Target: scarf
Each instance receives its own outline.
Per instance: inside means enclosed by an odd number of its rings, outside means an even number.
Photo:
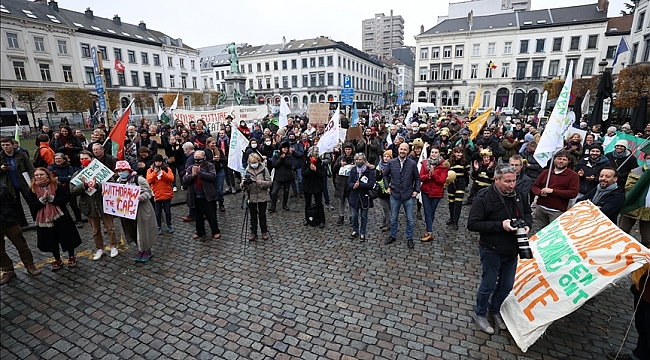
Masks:
[[[64,145],[70,140],[71,140],[74,135],[69,132],[67,136],[63,136],[60,132],[59,135],[59,139],[61,144]]]
[[[613,151],[612,154],[613,157],[616,158],[620,159],[628,157],[630,154],[631,153],[627,150],[626,150],[621,154],[620,155],[615,151]]]
[[[596,204],[605,196],[618,188],[618,186],[616,182],[613,183],[605,188],[603,188],[599,183],[597,186],[595,194],[592,200],[592,203]]]
[[[64,214],[61,208],[51,203],[49,199],[45,202],[45,206],[38,211],[35,219],[38,227],[53,227],[53,222],[57,219],[64,215]],[[56,186],[50,182],[49,178],[46,180],[41,181],[37,180],[35,182],[35,192],[38,199],[42,198],[44,195],[46,190],[49,190],[49,193],[54,196],[56,193]]]
[[[389,162],[384,162],[382,161],[384,160],[380,161],[379,166],[380,171],[383,172],[383,171],[387,165],[388,163]]]
[[[428,158],[427,159],[427,167],[434,166],[434,167],[441,163],[444,159],[441,157],[436,158],[438,159],[434,159],[430,157]]]
[[[360,179],[362,175],[367,169],[367,165],[365,164],[361,167],[355,166],[356,170],[357,170],[359,175],[358,178]]]

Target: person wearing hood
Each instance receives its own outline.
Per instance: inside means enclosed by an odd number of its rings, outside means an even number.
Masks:
[[[605,155],[610,162],[610,165],[617,170],[618,181],[618,185],[621,189],[625,187],[625,183],[630,172],[638,166],[636,158],[627,148],[629,143],[625,140],[618,140],[615,144],[615,150]]]
[[[297,187],[295,182],[292,181],[291,185],[293,192],[293,196],[298,196],[302,197],[302,168],[303,158],[305,155],[305,151],[304,147],[302,143],[297,141],[296,134],[290,130],[287,137],[290,145],[289,152],[290,157],[292,160],[292,168],[295,175],[295,179],[297,183]]]
[[[260,150],[259,141],[255,138],[251,138],[248,146],[245,150],[242,159],[242,165],[245,169],[248,165],[248,159],[250,155],[251,154],[255,153],[256,154],[261,158],[262,156]]]
[[[116,182],[120,184],[126,184],[140,187],[139,203],[137,208],[136,219],[131,219],[120,217],[122,227],[127,243],[136,243],[138,247],[138,252],[134,260],[137,262],[147,262],[152,256],[151,248],[157,242],[155,212],[153,206],[149,200],[153,197],[153,193],[145,177],[139,175],[129,167],[128,161],[117,161],[115,172],[118,176]]]
[[[588,193],[598,185],[598,180],[600,172],[604,167],[609,165],[609,161],[607,157],[603,155],[603,148],[599,145],[592,145],[589,150],[589,156],[580,160],[577,166],[577,173],[580,179],[580,188],[578,197],[581,197]]]
[[[113,258],[118,255],[117,245],[118,247],[115,231],[114,220],[113,216],[104,213],[103,209],[102,184],[97,182],[93,179],[82,178],[80,184],[71,186],[71,195],[79,197],[79,207],[81,211],[87,218],[92,230],[94,243],[96,248],[96,252],[93,258],[96,262],[103,256],[105,247],[102,234],[102,230],[100,220],[103,221],[108,237],[110,245],[110,257]],[[83,169],[92,163],[93,154],[86,150],[80,151],[80,161]],[[96,191],[90,196],[87,191],[93,187]]]
[[[141,176],[146,177],[146,172],[151,166],[153,162],[153,158],[152,153],[147,147],[143,146],[138,148],[138,152],[139,156],[135,171]]]
[[[527,156],[526,155],[526,150],[530,142],[533,141],[534,137],[532,134],[528,133],[526,133],[523,138],[523,142],[518,152],[523,157]]]
[[[262,156],[262,160],[266,162],[267,169],[272,168],[272,166],[269,166],[271,160],[276,149],[273,143],[271,136],[264,135],[260,141],[260,147],[259,152]]]
[[[597,186],[590,190],[588,193],[577,199],[578,202],[582,201],[589,200],[595,205],[615,224],[617,224],[618,215],[623,207],[625,200],[625,195],[624,186],[617,186],[618,175],[616,169],[610,166],[605,166],[600,172]]]
[[[161,218],[163,208],[164,209],[167,228],[167,230],[170,234],[174,232],[171,221],[172,220],[171,207],[171,200],[173,197],[172,184],[174,180],[174,176],[173,172],[164,162],[163,156],[159,154],[155,154],[153,157],[153,163],[146,173],[146,179],[150,186],[153,193],[156,220],[158,227],[158,235],[162,235]]]
[[[508,162],[511,157],[517,154],[518,147],[520,144],[514,136],[512,131],[506,131],[502,140],[501,139],[501,144],[504,150],[504,153],[502,157],[503,162]]]
[[[247,139],[250,138],[251,134],[251,132],[250,128],[248,128],[247,124],[243,119],[240,123],[240,126],[237,128]]]
[[[76,173],[74,168],[68,162],[64,154],[60,153],[54,154],[54,162],[48,169],[58,180],[61,185],[71,191],[72,189],[70,182]],[[69,203],[75,217],[75,225],[79,228],[83,227],[80,208],[78,207],[76,194],[71,194],[69,197]]]
[[[143,129],[140,132],[140,139],[136,142],[137,150],[138,148],[138,153],[140,153],[140,149],[141,147],[145,147],[149,149],[151,154],[159,153],[158,152],[158,143],[154,140],[150,139],[150,135],[148,131],[149,130]]]
[[[319,228],[325,228],[325,216],[323,202],[323,180],[327,175],[326,169],[319,155],[319,148],[315,146],[309,150],[307,158],[303,161],[302,168],[302,173],[304,177],[303,187],[305,200],[305,217],[303,223],[305,226],[309,224],[308,213],[309,215],[309,209],[312,205],[312,197],[317,210],[319,221]]]
[[[54,156],[55,154],[51,147],[48,139],[46,134],[40,134],[37,138],[38,153],[43,163],[37,165],[35,160],[35,166],[39,167],[44,165],[49,166],[54,163]]]
[[[293,160],[290,154],[290,145],[288,141],[285,141],[280,144],[279,152],[273,156],[272,165],[275,170],[273,181],[273,185],[271,193],[271,204],[268,211],[272,213],[276,211],[276,207],[277,199],[280,189],[283,189],[283,193],[282,206],[283,210],[288,211],[289,209],[287,204],[289,196],[289,192],[290,184],[294,181],[292,168],[293,166]]]
[[[447,179],[449,169],[450,165],[448,161],[443,158],[440,152],[440,148],[434,145],[430,151],[430,156],[422,162],[419,174],[421,183],[421,191],[422,201],[424,208],[426,233],[421,239],[422,242],[427,242],[433,239],[433,223],[435,216],[435,212],[441,199],[444,194],[444,185]]]

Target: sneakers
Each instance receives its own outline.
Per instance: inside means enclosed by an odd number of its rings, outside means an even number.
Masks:
[[[471,311],[471,316],[476,324],[480,327],[482,331],[490,335],[495,333],[494,329],[490,324],[486,317],[484,316],[480,316],[476,315],[474,311]]]
[[[75,224],[76,227],[79,228],[83,228],[83,222],[81,221],[76,221]]]
[[[409,249],[413,249],[414,248],[414,244],[413,239],[407,239],[407,246]]]
[[[144,252],[142,251],[138,251],[138,252],[134,259],[135,262],[141,262],[142,257],[144,256]]]
[[[60,259],[56,260],[52,263],[52,271],[55,272],[59,270],[63,264],[63,261]]]
[[[173,186],[172,190],[174,191],[172,192],[177,192],[178,190],[179,189],[175,186]]]
[[[494,325],[500,329],[501,330],[505,330],[508,328],[507,327],[503,319],[500,315],[501,314],[495,314],[489,313],[491,316],[494,322]]]
[[[355,231],[354,231],[348,236],[352,239],[356,239],[359,235],[359,233]]]
[[[173,233],[174,231],[174,227],[173,229],[172,225],[167,225],[167,229],[168,233]]]
[[[112,258],[116,257],[119,253],[117,248],[115,247],[111,247],[110,252],[110,257]]]
[[[396,241],[396,238],[391,236],[389,236],[385,242],[385,244],[390,244]]]
[[[421,242],[427,242],[433,239],[433,234],[427,232],[421,239]]]
[[[12,278],[16,277],[15,271],[7,271],[6,270],[0,279],[0,285],[3,285],[10,281]]]
[[[37,266],[33,264],[31,265],[26,267],[27,272],[33,276],[39,275],[41,272],[41,270],[36,267]]]
[[[93,258],[94,261],[100,260],[103,255],[104,252],[103,249],[98,249],[95,254]]]
[[[157,230],[158,235],[162,235],[163,233],[162,228],[160,225]]]
[[[141,257],[140,262],[144,262],[142,263],[149,261],[149,260],[152,256],[151,250],[148,250],[144,251]]]
[[[72,256],[73,257],[69,257],[68,260],[67,264],[69,268],[76,267],[77,263],[77,261],[76,257]]]

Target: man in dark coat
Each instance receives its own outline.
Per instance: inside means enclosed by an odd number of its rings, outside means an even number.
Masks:
[[[596,144],[591,146],[589,150],[589,156],[580,160],[576,169],[577,172],[580,179],[580,188],[579,192],[580,196],[585,195],[597,186],[600,172],[604,167],[609,165],[609,159],[603,155],[603,150],[602,146]]]
[[[292,170],[293,166],[293,160],[289,153],[290,145],[288,141],[285,141],[281,143],[279,152],[273,157],[272,166],[275,171],[274,179],[271,194],[271,204],[269,208],[269,212],[276,212],[276,205],[278,194],[281,188],[284,189],[282,207],[285,211],[289,210],[287,203],[289,196],[289,188],[294,179]]]
[[[12,139],[8,138],[1,138],[0,143],[2,150],[0,153],[0,183],[4,183],[8,188],[10,193],[16,200],[14,206],[14,210],[19,217],[21,226],[26,226],[28,225],[23,208],[20,199],[21,194],[25,200],[34,174],[34,168],[32,162],[26,154],[15,150],[12,143]],[[27,173],[27,179],[25,176]]]
[[[616,169],[618,174],[618,186],[624,189],[626,180],[630,172],[635,169],[638,165],[636,158],[627,148],[629,144],[624,140],[620,140],[615,143],[615,150],[605,155],[610,162],[610,165]]]
[[[603,213],[615,224],[618,224],[617,219],[620,212],[623,207],[625,200],[625,194],[624,187],[618,186],[618,175],[615,168],[608,166],[601,169],[599,176],[599,181],[598,185],[583,196],[578,198],[578,201],[590,200],[594,205],[598,206]]]
[[[183,182],[188,190],[187,192],[186,199],[188,206],[195,209],[196,227],[196,233],[191,237],[194,239],[205,236],[206,232],[204,222],[206,217],[211,229],[213,239],[218,239],[221,237],[217,218],[217,207],[216,203],[218,196],[218,192],[216,188],[216,174],[214,165],[206,160],[205,151],[198,150],[193,153],[194,164],[187,167]]]

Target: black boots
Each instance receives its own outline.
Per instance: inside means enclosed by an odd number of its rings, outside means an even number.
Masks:
[[[223,201],[219,201],[219,211],[221,212],[225,212],[226,210],[224,206],[224,205]]]
[[[344,216],[339,216],[339,218],[336,223],[338,225],[342,225],[344,221]]]

